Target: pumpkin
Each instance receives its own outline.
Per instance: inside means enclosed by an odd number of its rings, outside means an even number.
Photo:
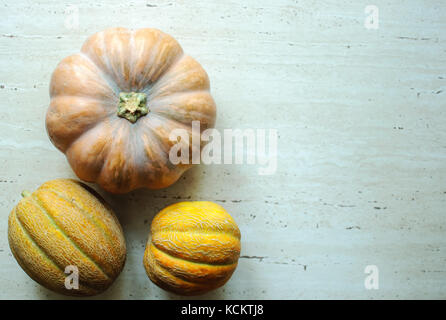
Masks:
[[[236,268],[240,254],[240,232],[237,225],[231,216],[220,205],[205,201],[195,201],[193,202],[181,202],[167,207],[157,214],[151,223],[151,233],[145,249],[143,262],[148,276],[155,284],[164,289],[182,295],[196,295],[205,293],[224,285],[229,279]]]
[[[125,263],[126,253],[126,245],[120,224],[112,211],[98,194],[93,194],[93,190],[73,180],[65,179],[56,179],[45,183],[32,193],[23,191],[24,197],[10,213],[8,227],[8,237],[10,248],[16,260],[26,273],[34,280],[47,288],[62,294],[84,296],[97,294],[107,289],[121,272]],[[68,288],[64,285],[68,277],[70,285]],[[74,280],[75,272],[78,273],[78,281]]]
[[[183,129],[192,137],[192,121],[199,121],[201,131],[214,126],[216,114],[215,103],[209,92],[210,86],[207,74],[198,62],[184,53],[181,47],[174,38],[156,29],[141,29],[134,31],[123,28],[111,28],[93,35],[83,44],[81,52],[63,59],[53,72],[50,85],[51,102],[46,116],[46,126],[50,141],[65,154],[73,170],[80,179],[90,182],[95,182],[111,193],[125,193],[137,188],[146,187],[152,189],[164,188],[174,183],[191,166],[190,162],[175,164],[169,160],[169,153],[173,145],[178,143],[177,139],[170,140],[169,135],[175,129]],[[193,147],[190,141],[181,141],[189,144],[190,154],[203,146],[202,142]]]

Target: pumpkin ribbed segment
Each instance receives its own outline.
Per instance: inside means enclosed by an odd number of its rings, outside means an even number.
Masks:
[[[211,202],[199,201],[195,202],[183,202],[172,205],[161,211],[154,219],[151,226],[151,234],[146,247],[144,258],[144,266],[149,277],[152,281],[163,289],[184,295],[193,295],[202,294],[225,284],[229,279],[237,266],[240,250],[240,232],[234,220],[221,206]]]
[[[119,223],[111,210],[100,200],[95,197],[74,180],[58,179],[43,184],[38,190],[22,199],[10,214],[8,229],[9,244],[16,259],[28,275],[36,281],[48,288],[61,293],[73,295],[90,295],[99,293],[107,289],[121,271],[125,261],[126,250],[124,237]],[[79,290],[66,290],[64,268],[71,265],[76,266],[79,272]]]

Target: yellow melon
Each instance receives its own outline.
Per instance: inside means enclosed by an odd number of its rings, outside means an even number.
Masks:
[[[47,288],[63,294],[80,296],[97,294],[107,289],[120,273],[124,266],[126,255],[126,247],[122,229],[113,212],[95,191],[76,181],[67,179],[57,179],[45,183],[32,193],[23,192],[24,197],[12,211],[9,216],[8,233],[9,244],[12,252],[21,267],[31,278]],[[68,287],[66,281],[69,276]],[[78,282],[74,277],[78,276]]]
[[[237,266],[241,247],[240,240],[241,236],[238,226],[230,215],[220,205],[205,201],[196,201],[192,202],[182,202],[169,206],[157,214],[151,225],[151,233],[144,253],[144,266],[149,277],[155,284],[164,289],[182,295],[196,295],[205,293],[224,285],[229,279]]]

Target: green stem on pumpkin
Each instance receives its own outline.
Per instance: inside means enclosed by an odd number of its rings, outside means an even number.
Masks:
[[[132,123],[134,123],[141,117],[149,113],[147,106],[147,95],[144,93],[137,93],[133,92],[127,93],[122,91],[119,95],[119,99],[117,115],[126,119]]]

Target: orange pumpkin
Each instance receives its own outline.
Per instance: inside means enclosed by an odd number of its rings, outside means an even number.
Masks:
[[[215,103],[209,92],[209,79],[204,69],[192,58],[185,54],[176,40],[163,32],[153,29],[142,29],[134,31],[123,28],[111,28],[93,35],[83,45],[80,53],[67,57],[60,62],[53,73],[50,86],[51,103],[46,116],[46,128],[52,143],[65,154],[73,170],[80,179],[100,184],[105,190],[115,193],[123,193],[142,187],[154,189],[166,187],[177,181],[184,171],[190,168],[190,164],[174,164],[169,161],[169,150],[178,141],[169,141],[169,135],[173,129],[186,129],[191,138],[191,121],[199,121],[201,131],[214,126],[216,111]]]
[[[193,202],[182,202],[169,206],[156,215],[151,225],[151,233],[146,247],[143,261],[148,276],[155,284],[164,289],[182,295],[195,295],[202,294],[224,285],[229,279],[236,268],[240,254],[240,232],[237,225],[230,215],[220,206],[214,203],[205,201],[197,201]]]
[[[24,192],[24,197],[12,211],[9,217],[8,230],[8,238],[11,251],[21,267],[34,280],[47,288],[63,294],[85,296],[97,294],[108,288],[123,269],[126,256],[126,245],[121,227],[113,212],[99,196],[88,191],[86,186],[73,180],[63,179],[57,179],[45,183],[32,193]],[[78,272],[78,289],[74,280],[66,277],[75,276],[74,272]],[[75,288],[66,288],[66,280]]]

